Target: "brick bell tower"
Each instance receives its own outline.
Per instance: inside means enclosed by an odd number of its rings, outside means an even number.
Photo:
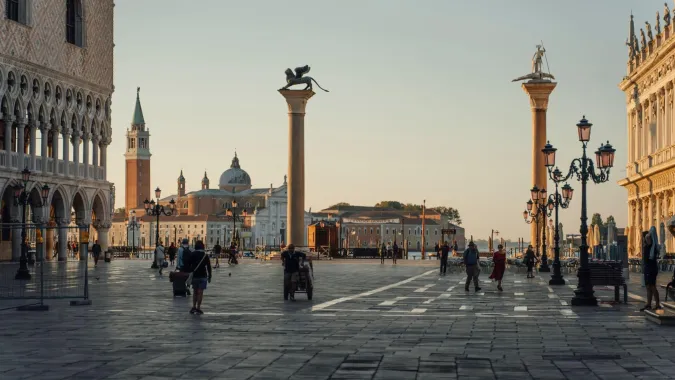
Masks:
[[[136,215],[144,215],[144,207],[143,202],[147,199],[151,199],[150,168],[149,132],[146,128],[139,96],[140,90],[138,86],[135,108],[131,125],[131,129],[127,129],[126,138],[126,151],[125,155],[126,165],[126,183],[125,190],[126,204],[125,202],[127,217],[132,210],[137,210]]]

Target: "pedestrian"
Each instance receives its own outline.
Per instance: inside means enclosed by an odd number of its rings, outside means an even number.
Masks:
[[[174,266],[176,257],[177,249],[174,242],[173,241],[170,245],[170,246],[168,249],[168,254],[171,266]]]
[[[386,246],[383,242],[382,245],[380,249],[381,264],[383,264],[385,263],[385,259],[387,250]]]
[[[660,253],[656,230],[655,226],[652,226],[642,242],[642,254],[644,266],[644,278],[647,291],[647,304],[639,310],[642,311],[652,309],[652,299],[656,300],[654,310],[662,309],[660,302],[659,293],[656,285],[656,281],[659,269],[658,268],[658,262]]]
[[[181,242],[181,246],[178,250],[177,258],[176,269],[182,272],[190,272],[186,266],[186,265],[190,260],[192,256],[192,253],[189,248],[189,240],[185,237]],[[189,288],[191,284],[186,284],[186,295],[190,295],[190,291]]]
[[[98,243],[98,240],[95,240],[95,242],[93,246],[92,247],[92,255],[94,259],[95,267],[97,267],[97,265],[101,251],[101,247]]]
[[[503,291],[502,285],[502,281],[505,270],[506,264],[506,253],[502,244],[498,244],[498,250],[493,253],[493,263],[494,265],[493,270],[489,278],[497,281],[498,283],[497,289],[500,291]]]
[[[214,268],[219,268],[219,258],[221,254],[222,250],[222,248],[219,243],[219,241],[218,240],[216,244],[213,248],[214,253],[216,262],[215,263]]]
[[[440,266],[440,271],[442,275],[445,275],[447,270],[448,258],[450,248],[447,242],[447,240],[440,248],[440,259],[441,263]]]
[[[154,258],[155,262],[159,268],[159,275],[162,275],[162,271],[164,266],[165,260],[165,250],[161,242],[159,242],[154,251],[155,256]]]
[[[527,278],[534,278],[533,272],[533,268],[536,260],[535,253],[534,253],[532,245],[528,245],[528,247],[526,251],[524,259],[525,263],[527,266]]]
[[[465,265],[467,277],[465,285],[465,291],[469,291],[469,284],[473,281],[476,292],[480,290],[478,278],[480,273],[479,262],[479,253],[474,242],[470,240],[469,246],[464,252],[463,257],[463,261]]]
[[[78,257],[78,253],[79,249],[78,244],[75,242],[73,242],[73,258],[77,258]]]
[[[456,255],[457,255],[458,251],[458,245],[456,239],[453,243],[453,254]]]
[[[294,296],[297,287],[297,283],[299,280],[299,271],[301,266],[304,266],[304,261],[306,260],[306,256],[303,252],[295,251],[295,247],[294,244],[289,244],[287,250],[281,253],[282,264],[284,267],[284,285],[285,289],[288,289],[288,294],[284,290],[284,299],[287,300],[287,296],[290,296],[290,301],[295,301]]]
[[[392,250],[393,264],[396,264],[399,252],[399,248],[396,242],[394,242]]]
[[[437,243],[435,243],[434,250],[437,260],[441,260],[440,259],[439,250],[440,252],[439,244]]]
[[[191,284],[194,290],[193,297],[193,306],[189,314],[203,314],[201,307],[204,291],[207,287],[207,283],[211,283],[212,271],[209,258],[205,251],[205,247],[203,242],[200,240],[195,243],[195,250],[190,259],[190,266],[192,270],[192,279]]]

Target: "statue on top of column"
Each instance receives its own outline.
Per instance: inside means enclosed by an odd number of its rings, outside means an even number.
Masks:
[[[285,71],[286,77],[287,85],[279,90],[288,90],[291,86],[300,84],[304,84],[307,86],[302,90],[312,90],[312,81],[322,90],[326,92],[330,92],[327,90],[322,88],[318,83],[318,82],[311,77],[303,75],[306,74],[310,71],[310,67],[307,65],[295,68],[295,73],[289,68]]]
[[[664,3],[664,12],[663,17],[664,23],[664,27],[668,27],[670,25],[671,19],[670,10],[667,4],[668,3]]]
[[[645,23],[647,31],[647,35],[649,39],[650,42],[653,41],[653,35],[651,25],[648,21],[645,21]]]
[[[537,50],[534,54],[532,58],[532,71],[531,73],[512,80],[512,82],[520,81],[527,79],[541,81],[555,79],[554,76],[549,73],[544,72],[543,67],[543,60],[545,59],[545,55],[546,51],[543,45],[536,45]]]

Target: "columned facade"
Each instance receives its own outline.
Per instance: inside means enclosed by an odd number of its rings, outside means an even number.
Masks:
[[[57,253],[49,252],[47,256],[62,259],[66,257],[66,233],[57,227],[70,225],[91,226],[90,236],[104,236],[103,229],[111,222],[111,186],[106,177],[106,148],[112,141],[110,110],[113,87],[113,0],[81,0],[83,14],[91,20],[84,20],[79,39],[70,41],[64,38],[66,2],[48,2],[40,6],[34,1],[18,0],[30,15],[30,19],[16,20],[5,17],[7,1],[0,2],[0,27],[4,35],[17,37],[0,40],[0,188],[2,200],[2,225],[0,239],[0,261],[16,258],[21,238],[15,236],[20,229],[6,223],[19,222],[22,216],[14,203],[13,188],[21,183],[21,170],[28,169],[31,173],[27,189],[35,200],[28,213],[28,223],[50,229],[45,238],[47,245]],[[46,204],[40,202],[39,191],[46,184],[51,189]],[[29,245],[35,244],[35,237],[29,235]]]
[[[626,177],[618,181],[628,192],[628,247],[630,256],[640,256],[641,234],[652,226],[656,227],[660,240],[663,239],[665,252],[671,253],[675,252],[675,239],[667,232],[661,237],[662,227],[675,212],[675,109],[674,105],[675,67],[675,30],[673,24],[664,26],[660,33],[644,44],[639,43],[634,33],[633,19],[631,15],[629,38],[629,57],[627,67],[627,75],[619,86],[626,96],[628,151],[628,162],[626,168]]]

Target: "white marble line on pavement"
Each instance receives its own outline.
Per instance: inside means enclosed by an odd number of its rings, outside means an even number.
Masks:
[[[337,304],[343,302],[378,293],[411,282],[428,275],[436,272],[436,270],[434,269],[421,274],[396,283],[384,286],[376,289],[361,293],[328,301],[318,305],[313,306],[311,310],[314,311],[321,310]]]

